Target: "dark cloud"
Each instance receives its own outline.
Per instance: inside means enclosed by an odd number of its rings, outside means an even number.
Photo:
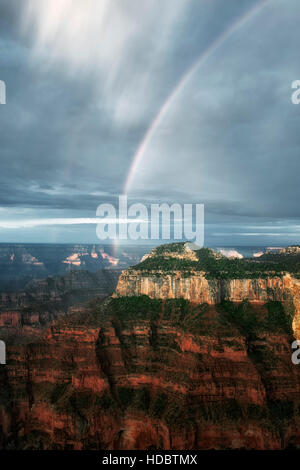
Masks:
[[[161,0],[146,0],[142,3],[134,0],[118,1],[108,7],[108,16],[99,10],[93,15],[97,2],[90,0],[70,12],[64,9],[66,2],[62,0],[55,11],[60,22],[55,22],[49,9],[54,2],[0,0],[0,78],[7,84],[7,105],[0,107],[1,162],[0,183],[0,205],[6,218],[46,217],[92,217],[99,203],[116,201],[116,196],[122,192],[133,157],[147,129],[172,90],[197,59],[218,36],[260,2],[256,0],[216,0],[206,1],[167,0],[162,8]],[[227,39],[194,75],[172,106],[146,149],[144,159],[137,172],[130,193],[132,200],[149,203],[158,201],[206,203],[208,237],[214,242],[217,237],[212,233],[223,233],[228,224],[236,224],[232,241],[245,241],[244,228],[250,220],[254,231],[264,223],[290,224],[292,233],[299,217],[300,108],[291,104],[291,81],[300,78],[300,60],[297,48],[300,38],[300,31],[297,22],[299,7],[297,0],[274,0]],[[81,8],[91,9],[90,18],[77,29],[76,17]],[[77,228],[79,239],[94,238],[94,228]],[[58,239],[68,241],[71,228],[58,227]],[[0,240],[12,241],[14,232],[1,230]],[[46,233],[37,231],[32,236],[36,241]],[[269,244],[269,236],[257,238]]]

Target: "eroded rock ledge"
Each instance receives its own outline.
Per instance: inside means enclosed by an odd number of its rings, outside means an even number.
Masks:
[[[249,261],[249,278],[247,278],[247,270],[248,266],[246,260],[233,260],[224,261],[224,256],[209,250],[203,254],[207,257],[203,266],[212,266],[216,271],[215,279],[212,272],[195,269],[198,264],[201,268],[201,253],[199,263],[195,254],[191,254],[191,250],[180,244],[173,244],[173,250],[166,245],[166,251],[161,247],[153,250],[138,266],[124,271],[121,275],[114,295],[117,297],[146,295],[153,299],[166,299],[183,298],[195,303],[217,304],[226,299],[235,302],[242,302],[245,298],[254,303],[264,303],[268,301],[279,301],[289,306],[293,304],[294,310],[293,328],[296,338],[300,338],[300,280],[294,274],[287,272],[280,272],[277,275],[278,267],[272,263],[266,265],[268,270],[260,277],[261,269],[263,265],[259,262]],[[221,271],[217,272],[218,263],[223,263],[224,278]],[[182,265],[182,269],[171,269],[175,265],[174,261]],[[284,254],[292,252],[298,255],[298,251],[285,249]],[[234,278],[236,268],[237,278]],[[240,269],[241,262],[244,270]],[[211,264],[207,263],[208,259]]]

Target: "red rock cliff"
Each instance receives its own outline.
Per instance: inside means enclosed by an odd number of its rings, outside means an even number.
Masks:
[[[270,300],[283,302],[288,304],[293,303],[295,308],[295,314],[293,326],[296,337],[300,339],[300,280],[295,278],[289,274],[284,274],[280,276],[254,279],[235,279],[229,280],[207,279],[204,272],[190,272],[189,276],[183,276],[181,271],[176,271],[169,273],[165,273],[161,271],[155,271],[148,273],[143,273],[133,270],[125,270],[121,275],[116,290],[115,296],[119,297],[126,296],[135,296],[146,295],[154,299],[166,299],[183,298],[196,303],[218,304],[225,299],[235,302],[240,302],[247,298],[250,301],[254,303],[264,303]]]
[[[237,449],[280,449],[300,446],[300,367],[291,362],[291,343],[299,331],[299,280],[290,274],[250,278],[224,279],[193,270],[144,271],[131,269],[121,275],[114,299],[94,302],[89,308],[80,307],[77,312],[55,321],[46,333],[28,343],[25,338],[11,338],[7,344],[7,365],[0,368],[0,446],[6,449],[196,449]],[[193,254],[189,253],[189,262],[196,262]],[[180,262],[187,260],[180,252]],[[289,321],[293,315],[293,332]]]
[[[142,297],[137,306],[133,298],[130,310],[126,301],[117,298],[104,308],[95,304],[91,310],[75,314],[54,324],[43,339],[29,345],[8,345],[8,365],[0,370],[1,380],[0,437],[2,448],[63,448],[142,449],[153,448],[176,449],[242,448],[275,449],[300,445],[300,418],[299,414],[300,368],[291,363],[291,337],[288,331],[275,326],[271,331],[266,325],[267,307],[247,305],[251,315],[258,315],[261,326],[255,335],[250,335],[232,319],[223,307],[182,303],[147,301],[146,308]]]

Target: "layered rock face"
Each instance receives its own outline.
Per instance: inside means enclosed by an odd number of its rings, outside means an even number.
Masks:
[[[277,449],[300,446],[300,368],[291,363],[291,337],[285,329],[275,325],[271,328],[262,321],[269,315],[265,306],[244,306],[249,315],[258,315],[260,324],[259,333],[252,335],[234,321],[225,308],[203,305],[196,306],[184,301],[161,302],[132,299],[130,304],[127,299],[114,299],[110,305],[101,306],[97,303],[90,309],[56,321],[41,340],[28,345],[8,345],[7,367],[0,369],[0,442],[2,448],[13,449],[210,449],[246,448],[251,449]]]
[[[196,303],[200,303],[217,304],[226,299],[235,302],[240,302],[247,298],[250,302],[257,303],[264,303],[270,300],[283,302],[288,304],[293,303],[295,310],[295,314],[293,326],[296,337],[300,339],[300,280],[293,278],[290,274],[286,274],[279,277],[275,277],[263,279],[235,279],[231,280],[207,279],[204,273],[195,272],[191,272],[189,277],[183,276],[180,270],[165,274],[162,272],[142,273],[138,271],[130,270],[132,271],[125,270],[121,275],[117,286],[115,296],[135,296],[146,295],[154,299],[167,299],[184,298]]]
[[[299,332],[300,282],[295,274],[273,272],[270,276],[257,274],[254,270],[260,264],[245,265],[253,277],[247,278],[239,264],[226,263],[222,256],[204,253],[203,257],[210,271],[197,269],[199,256],[167,248],[167,255],[158,250],[135,268],[126,271],[121,275],[114,297],[105,300],[97,299],[88,306],[77,305],[72,312],[55,319],[50,326],[29,341],[26,331],[16,339],[14,333],[7,337],[7,366],[0,366],[0,447],[6,449],[268,449],[300,448],[300,365],[293,364],[291,344]],[[232,279],[232,265],[239,275]],[[223,271],[217,272],[215,263],[220,263]],[[182,269],[173,269],[177,262],[181,263]],[[158,259],[158,268],[153,267]]]
[[[270,272],[266,272],[262,277],[258,276],[247,278],[247,272],[243,273],[242,278],[234,278],[234,272],[229,279],[226,272],[222,278],[222,272],[215,278],[200,268],[195,269],[197,257],[195,253],[187,247],[174,244],[176,248],[171,248],[167,251],[163,251],[161,247],[152,251],[142,262],[138,269],[134,267],[122,272],[116,289],[115,296],[135,296],[146,295],[154,299],[170,299],[183,298],[196,303],[218,304],[226,299],[235,302],[240,302],[247,298],[251,302],[264,303],[270,300],[294,305],[295,310],[294,315],[293,327],[296,338],[300,338],[300,279],[289,272],[283,272],[276,275],[273,270],[273,264],[268,268]],[[168,268],[170,259],[181,261],[191,262],[190,269],[178,270]],[[296,255],[300,252],[300,247],[289,247],[281,251],[283,255],[289,254]],[[143,262],[153,258],[157,260],[157,266],[152,270]],[[223,255],[210,250],[209,257],[222,261]],[[259,272],[260,264],[251,263],[251,267],[257,267]],[[167,262],[167,268],[160,268]]]

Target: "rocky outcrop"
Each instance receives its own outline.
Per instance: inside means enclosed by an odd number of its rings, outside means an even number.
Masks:
[[[290,246],[280,249],[279,253],[282,254],[291,254],[295,255],[296,254],[300,254],[300,246],[294,245],[295,246]]]
[[[214,281],[209,281],[205,278],[204,273],[199,273],[191,272],[190,277],[183,277],[182,272],[178,271],[171,273],[165,273],[159,270],[144,274],[143,272],[132,270],[127,270],[122,272],[117,285],[115,296],[133,296],[146,295],[153,299],[184,298],[194,302],[200,303],[205,302],[211,304],[220,302],[221,297],[218,282]]]
[[[296,337],[300,339],[300,280],[295,278],[289,274],[284,274],[281,276],[253,279],[207,279],[204,272],[191,271],[187,277],[181,271],[177,271],[170,273],[165,273],[162,271],[156,271],[144,273],[137,270],[125,270],[120,276],[116,290],[115,296],[135,296],[146,295],[154,299],[166,299],[183,298],[196,303],[218,304],[225,299],[235,302],[242,302],[245,298],[254,303],[264,303],[269,300],[282,302],[288,305],[293,304],[295,308],[293,326]]]

